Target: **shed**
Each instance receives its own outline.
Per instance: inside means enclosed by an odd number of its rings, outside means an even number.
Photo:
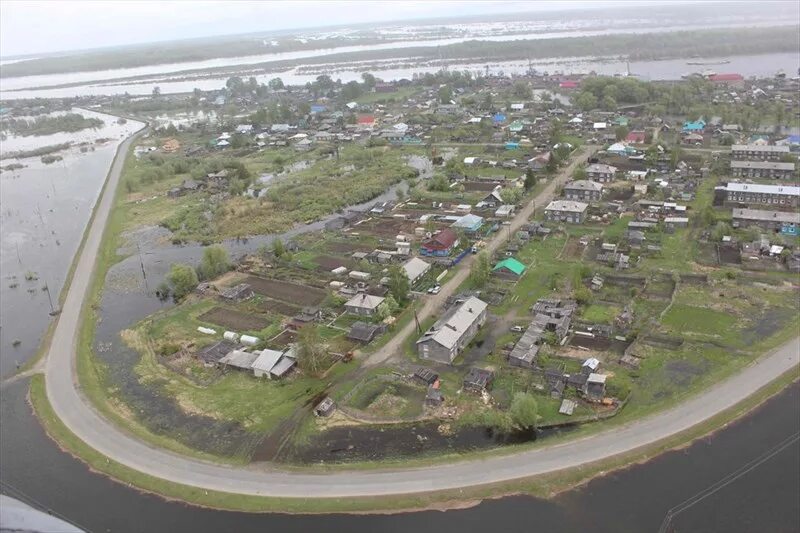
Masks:
[[[490,389],[493,381],[494,375],[493,371],[472,367],[463,380],[463,387],[465,391],[467,391],[480,394]]]
[[[352,324],[347,336],[348,339],[364,343],[369,343],[378,335],[385,331],[385,326],[382,324],[371,324],[359,321]]]
[[[225,340],[209,344],[196,353],[196,356],[205,363],[216,363],[236,348],[236,344]]]
[[[420,367],[415,370],[413,377],[414,379],[426,385],[431,385],[439,379],[439,375],[432,370],[424,367]]]
[[[314,414],[319,417],[327,417],[331,415],[335,410],[335,403],[333,399],[329,397],[326,397],[318,404],[314,407]]]
[[[220,359],[218,363],[227,367],[232,367],[241,370],[250,371],[253,363],[258,357],[260,353],[254,352],[249,352],[242,350],[234,350]]]
[[[255,377],[271,377],[270,372],[282,356],[282,352],[268,349],[264,349],[252,363],[252,367]]]
[[[409,281],[412,285],[421,277],[430,270],[431,266],[430,264],[419,258],[415,257],[410,259],[402,265],[402,267]]]

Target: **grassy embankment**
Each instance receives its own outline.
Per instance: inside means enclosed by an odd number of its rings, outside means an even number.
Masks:
[[[441,492],[386,497],[309,499],[273,498],[239,495],[202,489],[171,482],[141,473],[108,458],[86,445],[67,428],[54,413],[47,399],[43,376],[37,375],[32,378],[29,396],[33,407],[48,434],[63,448],[83,461],[94,470],[105,474],[118,481],[167,498],[175,498],[196,505],[214,508],[253,512],[294,512],[301,513],[391,511],[453,506],[469,501],[497,497],[509,494],[526,493],[541,497],[548,497],[581,484],[598,475],[652,458],[665,451],[684,445],[713,431],[742,416],[798,378],[800,374],[795,368],[734,407],[687,431],[660,442],[608,460],[523,480]]]

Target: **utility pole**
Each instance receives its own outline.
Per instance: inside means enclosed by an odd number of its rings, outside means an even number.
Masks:
[[[146,292],[149,292],[147,281],[145,268],[143,262],[141,251],[139,244],[137,242],[137,251],[139,256],[141,269]]]

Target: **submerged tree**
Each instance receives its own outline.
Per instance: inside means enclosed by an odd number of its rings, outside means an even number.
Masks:
[[[198,286],[198,278],[196,272],[191,266],[184,264],[177,263],[172,265],[166,279],[172,290],[173,297],[177,300],[181,300],[191,293]]]
[[[538,417],[538,406],[536,400],[531,394],[522,392],[517,392],[514,396],[510,407],[509,414],[514,425],[523,430],[530,430],[536,428]]]
[[[202,279],[213,279],[231,269],[231,263],[227,252],[221,245],[215,245],[205,248],[201,262],[198,268],[198,276]]]

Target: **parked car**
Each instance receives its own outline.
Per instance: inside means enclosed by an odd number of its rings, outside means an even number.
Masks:
[[[515,325],[510,328],[512,332],[524,332],[525,329],[521,326]]]
[[[442,288],[438,285],[435,286],[430,288],[429,288],[427,292],[434,295],[439,293],[441,289]]]

